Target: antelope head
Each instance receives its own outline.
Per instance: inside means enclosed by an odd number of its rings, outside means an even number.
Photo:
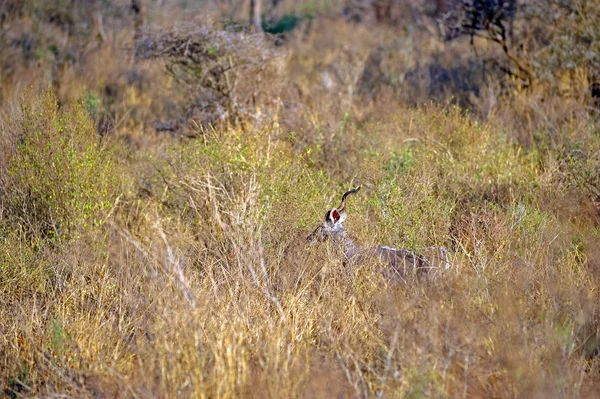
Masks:
[[[346,201],[348,196],[354,194],[360,190],[360,186],[346,192],[342,197],[341,205],[335,209],[335,207],[325,213],[325,218],[321,225],[316,228],[307,238],[308,243],[319,242],[323,242],[331,238],[334,234],[344,231],[342,223],[347,219],[346,206]]]

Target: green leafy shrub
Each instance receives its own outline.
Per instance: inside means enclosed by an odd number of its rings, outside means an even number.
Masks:
[[[111,150],[104,145],[95,133],[93,122],[82,105],[60,110],[55,96],[48,91],[37,108],[30,100],[22,105],[22,117],[16,124],[19,135],[18,143],[10,157],[0,188],[4,193],[5,206],[8,212],[3,228],[20,228],[30,237],[35,237],[50,241],[59,241],[73,236],[79,228],[89,228],[100,224],[112,205],[117,184],[114,174],[114,164],[111,158]]]

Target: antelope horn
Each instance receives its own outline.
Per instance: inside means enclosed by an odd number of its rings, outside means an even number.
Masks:
[[[350,195],[354,194],[360,190],[361,186],[357,186],[357,187],[351,190],[350,190],[343,194],[342,199],[341,205],[338,207],[338,211],[341,212],[345,210],[346,202],[346,198]]]

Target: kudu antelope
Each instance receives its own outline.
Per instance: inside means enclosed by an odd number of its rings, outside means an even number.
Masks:
[[[344,254],[344,265],[356,265],[371,259],[379,259],[385,266],[382,271],[383,276],[388,279],[396,279],[404,281],[410,275],[427,276],[431,277],[441,270],[447,270],[451,268],[451,263],[446,248],[442,246],[432,246],[426,248],[418,254],[405,249],[397,249],[385,246],[362,248],[356,245],[344,230],[343,224],[347,217],[346,208],[347,198],[360,190],[360,186],[346,192],[342,197],[341,205],[337,208],[333,208],[326,213],[324,222],[313,231],[306,239],[310,243],[317,241],[322,242],[329,240]]]

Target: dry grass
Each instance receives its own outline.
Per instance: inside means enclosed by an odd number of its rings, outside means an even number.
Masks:
[[[9,397],[367,397],[594,397],[600,386],[599,230],[597,197],[600,193],[597,120],[587,98],[551,96],[544,92],[498,95],[497,104],[467,111],[446,103],[408,107],[403,89],[417,90],[411,82],[389,80],[375,91],[361,77],[373,48],[382,42],[387,56],[378,66],[407,61],[388,76],[405,75],[425,60],[435,60],[438,51],[469,51],[468,41],[447,47],[418,26],[401,34],[389,27],[352,26],[337,18],[322,17],[306,23],[286,39],[285,73],[272,86],[267,79],[256,88],[255,103],[248,101],[244,120],[220,122],[210,127],[186,118],[185,137],[155,132],[155,121],[182,117],[198,89],[162,73],[168,59],[131,63],[133,26],[106,21],[105,34],[120,45],[101,44],[86,49],[84,60],[62,71],[60,88],[39,97],[35,87],[23,98],[17,82],[3,91],[0,187],[0,394]],[[348,270],[331,244],[307,245],[305,239],[346,189],[360,182],[364,189],[350,200],[346,229],[360,243],[419,249],[431,245],[446,245],[452,254],[455,268],[433,280],[401,284],[384,281],[375,261]],[[416,43],[412,50],[392,51],[397,40]],[[26,66],[43,76],[47,63]],[[164,18],[186,18],[172,9]],[[148,17],[164,22],[152,7]]]

